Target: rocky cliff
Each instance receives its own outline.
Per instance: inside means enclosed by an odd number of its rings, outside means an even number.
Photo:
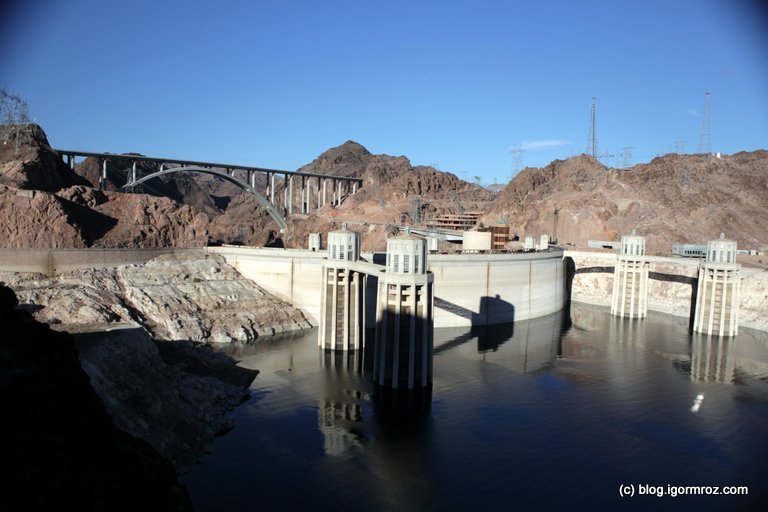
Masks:
[[[616,240],[635,229],[647,238],[648,250],[652,253],[668,254],[673,243],[702,243],[715,238],[722,232],[739,243],[740,248],[768,249],[768,152],[756,151],[715,158],[702,155],[666,155],[628,169],[609,169],[585,155],[562,161],[555,161],[542,169],[528,168],[517,175],[498,196],[486,218],[489,222],[501,217],[520,235],[554,234],[560,243],[571,242],[583,247],[589,239]]]
[[[218,256],[180,259],[166,255],[141,265],[65,273],[54,277],[1,272],[0,279],[16,291],[21,308],[37,320],[75,333],[75,344],[83,368],[114,422],[123,431],[144,440],[178,469],[187,468],[212,445],[214,436],[232,426],[226,414],[243,399],[256,372],[236,368],[230,358],[191,342],[223,343],[252,341],[260,337],[311,327],[301,311],[271,296],[241,276]]]
[[[0,317],[4,333],[0,340],[0,399],[3,405],[4,441],[3,462],[0,466],[1,493],[0,510],[192,510],[185,488],[177,482],[173,467],[145,442],[117,429],[79,364],[74,340],[71,335],[54,331],[15,308],[18,302],[12,290],[0,285]]]
[[[35,124],[27,125],[0,125],[0,179],[0,185],[23,189],[31,189],[52,192],[75,185],[88,185],[87,181],[79,176],[66,166],[59,156],[52,151],[45,134],[41,127]]]

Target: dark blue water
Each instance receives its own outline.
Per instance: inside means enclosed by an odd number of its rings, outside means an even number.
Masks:
[[[573,304],[570,321],[558,315],[488,330],[444,329],[435,332],[434,384],[431,397],[421,397],[399,412],[371,386],[356,357],[344,358],[318,352],[315,330],[299,337],[265,340],[255,345],[233,347],[231,352],[245,366],[262,370],[252,385],[252,398],[234,412],[236,428],[216,442],[215,451],[182,477],[198,510],[361,510],[373,511],[488,510],[762,510],[768,499],[768,335],[746,331],[730,341],[689,336],[686,320],[651,312],[648,319],[633,322],[609,317],[607,310]],[[643,484],[669,492],[669,486],[748,486],[748,496],[673,496],[640,495]],[[635,497],[620,497],[620,485],[633,485]],[[699,409],[691,410],[700,394]]]

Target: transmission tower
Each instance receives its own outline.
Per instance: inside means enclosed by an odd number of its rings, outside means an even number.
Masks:
[[[596,100],[593,96],[591,104],[589,128],[588,139],[586,153],[596,159],[598,158],[598,148],[596,132]]]
[[[522,153],[526,150],[523,149],[521,144],[517,144],[510,152],[511,152],[513,156],[512,167],[512,171],[509,178],[509,182],[521,169],[522,165]]]
[[[630,167],[632,159],[632,153],[633,147],[624,147],[621,152],[622,158],[622,168],[626,168]]]
[[[706,91],[705,95],[704,112],[703,112],[700,136],[698,152],[701,154],[711,154],[711,116],[710,93]]]

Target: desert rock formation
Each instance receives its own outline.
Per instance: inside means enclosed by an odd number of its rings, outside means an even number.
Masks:
[[[628,169],[609,169],[585,155],[562,161],[558,160],[543,168],[527,168],[516,176],[499,195],[486,218],[490,223],[502,217],[520,235],[552,234],[557,210],[557,230],[554,234],[561,244],[570,242],[583,247],[589,239],[616,240],[636,228],[638,234],[646,236],[649,253],[669,254],[673,243],[702,243],[715,238],[722,232],[739,243],[739,248],[768,249],[768,151],[757,151],[715,158],[699,155],[666,155]]]
[[[218,255],[183,260],[172,256],[161,256],[142,265],[129,265],[113,268],[69,272],[54,277],[0,272],[0,278],[15,290],[23,306],[30,309],[38,321],[65,326],[115,323],[135,321],[147,328],[157,340],[186,340],[198,342],[228,343],[233,341],[246,342],[265,336],[312,327],[301,311],[269,295],[254,283],[242,277]]]

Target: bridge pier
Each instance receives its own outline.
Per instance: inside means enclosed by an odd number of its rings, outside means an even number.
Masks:
[[[328,203],[327,202],[327,179],[322,179],[322,202],[323,206]]]
[[[289,178],[288,204],[288,213],[291,214],[293,213],[293,176],[292,174]]]
[[[360,234],[347,229],[344,224],[341,230],[333,231],[328,234],[327,245],[328,255],[322,266],[321,308],[320,313],[318,344],[322,349],[344,351],[362,349],[364,333],[364,298],[366,278],[364,273],[355,270],[349,265],[359,260],[360,246]]]
[[[102,171],[101,178],[99,182],[99,188],[100,190],[104,190],[106,184],[107,174],[107,160],[103,158],[102,163]]]
[[[271,204],[275,205],[275,175],[273,172],[270,176],[271,176],[271,178],[267,180],[270,181],[270,200]]]
[[[738,334],[738,315],[740,286],[739,277],[740,264],[736,263],[737,243],[726,239],[722,233],[720,239],[707,242],[707,258],[700,263],[693,331],[704,334],[722,336],[734,336]]]
[[[425,240],[412,235],[407,231],[403,234],[387,240],[386,271],[379,276],[377,307],[377,320],[374,351],[373,376],[375,383],[386,388],[407,389],[428,388],[432,383],[433,336],[434,331],[433,310],[434,295],[433,274],[427,271],[427,253]]]
[[[643,236],[630,235],[622,237],[620,249],[614,270],[613,288],[611,304],[611,314],[615,316],[634,318],[643,318],[647,317],[649,278],[649,265],[645,257],[646,240]]]

